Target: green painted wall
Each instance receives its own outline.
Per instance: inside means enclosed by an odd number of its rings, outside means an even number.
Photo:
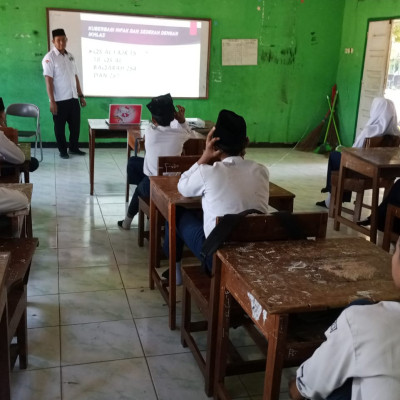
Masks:
[[[111,2],[107,0],[57,0],[49,1],[3,0],[0,6],[1,33],[0,40],[1,75],[2,79],[1,94],[7,104],[14,102],[31,102],[40,106],[43,142],[54,141],[52,122],[48,109],[48,104],[41,64],[41,60],[47,51],[45,7],[80,9],[158,15],[212,18],[209,100],[185,100],[181,102],[187,108],[187,115],[215,121],[220,109],[225,108],[231,109],[244,116],[248,124],[248,134],[251,142],[291,143],[297,141],[320,121],[327,108],[326,96],[335,82],[340,53],[343,13],[345,0],[117,0]],[[221,66],[221,42],[222,38],[257,38],[259,42],[258,66]],[[119,102],[118,98],[88,98],[88,105],[82,114],[81,141],[88,141],[86,118],[103,118],[107,115],[109,102]],[[145,105],[149,99],[132,99]],[[146,109],[144,117],[150,117]],[[348,15],[351,10],[346,6]]]
[[[357,118],[359,95],[361,84],[364,55],[365,51],[368,22],[371,19],[383,19],[400,18],[400,4],[399,0],[346,0],[345,5],[343,21],[342,43],[340,51],[340,57],[337,78],[337,82],[340,92],[338,109],[341,126],[341,136],[345,145],[351,145],[354,140]],[[354,48],[353,54],[344,54],[344,48]]]

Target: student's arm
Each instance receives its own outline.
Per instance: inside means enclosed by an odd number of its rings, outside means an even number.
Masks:
[[[216,161],[220,160],[221,151],[215,148],[215,144],[219,139],[218,137],[214,138],[213,139],[213,134],[215,130],[214,126],[210,131],[207,136],[206,142],[206,146],[204,151],[197,163],[200,164],[210,164]]]
[[[4,214],[12,211],[23,210],[29,206],[29,202],[27,196],[23,193],[19,191],[14,189],[4,188],[0,188],[0,214]]]
[[[326,332],[327,339],[314,353],[312,357],[303,363],[297,371],[296,382],[297,389],[302,396],[312,399],[324,399],[336,389],[342,386],[347,379],[354,376],[355,364],[355,357],[353,337],[346,315],[347,308],[339,317],[331,327]]]
[[[5,134],[0,130],[0,155],[1,159],[7,162],[14,164],[21,164],[25,161],[25,157],[22,151],[17,145],[7,138]]]
[[[57,115],[57,105],[54,96],[54,88],[53,77],[49,76],[50,75],[45,75],[46,88],[47,92],[50,102],[50,110],[53,115]]]
[[[79,75],[75,75],[76,85],[79,99],[81,107],[85,107],[86,105],[86,101],[84,97],[83,93],[81,89],[80,82],[78,76]]]
[[[214,144],[220,138],[213,138],[212,136],[215,129],[214,127],[209,133],[207,137],[206,146],[205,150],[199,160],[187,171],[182,174],[180,179],[178,183],[178,189],[181,194],[186,197],[201,196],[203,195],[205,188],[204,178],[202,174],[204,170],[200,166],[203,164],[210,164],[215,161],[219,160],[220,151],[214,149]]]

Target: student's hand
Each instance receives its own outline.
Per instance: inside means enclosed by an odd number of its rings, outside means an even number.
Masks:
[[[219,150],[215,148],[215,143],[220,139],[217,137],[213,138],[213,134],[215,130],[214,126],[210,131],[207,136],[206,142],[206,146],[204,151],[197,163],[200,164],[209,164],[215,161],[219,161],[220,160],[221,150]]]
[[[81,107],[85,107],[87,103],[86,102],[85,98],[83,97],[82,97],[78,100],[80,100],[80,103]]]
[[[50,104],[50,110],[53,115],[57,115],[58,109],[57,110],[57,105],[55,101],[51,101]]]
[[[290,399],[295,400],[304,400],[304,398],[299,391],[296,385],[296,378],[292,378],[289,382],[289,393]]]
[[[181,124],[183,124],[185,121],[185,108],[179,105],[176,106],[177,110],[177,111],[174,112],[174,116],[177,121]]]

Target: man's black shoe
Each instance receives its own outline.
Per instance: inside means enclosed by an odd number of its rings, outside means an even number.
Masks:
[[[77,149],[71,150],[70,148],[69,152],[70,154],[83,156],[84,154],[85,156],[86,152],[79,150],[81,149]]]
[[[69,157],[68,153],[60,153],[60,157],[64,159],[68,159]]]
[[[318,202],[316,202],[316,205],[321,207],[328,208],[324,200]]]

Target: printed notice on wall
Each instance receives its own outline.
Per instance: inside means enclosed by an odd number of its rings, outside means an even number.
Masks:
[[[229,65],[257,65],[258,45],[258,39],[222,39],[222,65],[226,66]]]

